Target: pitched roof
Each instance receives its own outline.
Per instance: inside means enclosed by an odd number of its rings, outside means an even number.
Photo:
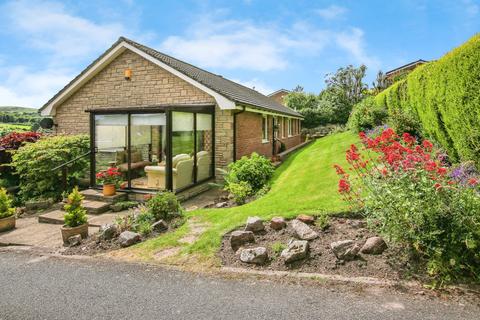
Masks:
[[[183,74],[217,93],[236,103],[252,107],[256,109],[298,117],[302,117],[302,115],[291,109],[278,103],[272,99],[252,89],[207,71],[175,58],[133,41],[124,37],[120,37],[116,43],[83,71],[73,80],[46,103],[40,110],[45,108],[65,91],[78,79],[86,72],[96,64],[101,58],[105,56],[119,44],[124,42]]]
[[[392,73],[398,71],[402,70],[403,69],[410,68],[408,67],[414,66],[418,64],[423,64],[428,62],[428,61],[421,59],[414,61],[404,65],[388,71],[384,74],[387,76]]]
[[[286,89],[280,88],[282,89],[279,89],[267,95],[269,97],[271,97],[277,94],[278,93],[285,93],[287,94],[291,92],[291,91]]]

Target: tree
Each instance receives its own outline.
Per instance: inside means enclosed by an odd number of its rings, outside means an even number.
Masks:
[[[365,92],[368,88],[367,84],[363,83],[363,79],[365,75],[367,68],[365,65],[361,65],[360,67],[356,68],[351,65],[350,66],[339,68],[335,74],[328,74],[325,81],[327,85],[327,89],[333,90],[333,92],[337,92],[342,95],[346,98],[346,102],[352,106],[362,100],[364,96]]]
[[[389,80],[387,79],[385,74],[380,70],[377,74],[376,79],[373,83],[372,81],[373,92],[378,93],[382,91],[388,87],[391,84]]]

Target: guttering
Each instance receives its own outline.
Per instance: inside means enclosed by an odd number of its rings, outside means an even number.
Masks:
[[[246,111],[246,107],[244,106],[242,106],[242,110],[237,112],[234,112],[233,117],[233,159],[234,163],[236,161],[237,151],[237,128],[236,130],[237,124],[237,115]]]

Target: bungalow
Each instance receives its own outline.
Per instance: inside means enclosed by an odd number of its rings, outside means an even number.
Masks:
[[[42,116],[52,116],[55,134],[89,134],[91,138],[90,169],[90,185],[95,186],[95,172],[116,165],[123,174],[129,191],[144,192],[167,189],[179,192],[201,184],[213,179],[232,162],[255,151],[270,158],[281,150],[293,148],[301,143],[300,132],[302,117],[299,113],[254,90],[125,38],[121,36],[112,46],[46,103],[40,110]]]

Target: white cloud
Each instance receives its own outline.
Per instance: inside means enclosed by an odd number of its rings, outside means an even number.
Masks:
[[[49,1],[10,1],[0,7],[3,12],[8,12],[8,16],[2,23],[8,31],[12,37],[19,39],[23,45],[32,49],[39,60],[45,63],[28,67],[20,65],[6,65],[6,62],[0,63],[0,69],[4,76],[0,81],[0,105],[21,105],[33,107],[39,107],[49,100],[54,94],[64,86],[79,72],[78,67],[94,58],[107,48],[121,35],[132,35],[122,23],[98,23],[76,15],[68,11],[62,3]]]
[[[248,80],[244,81],[236,79],[232,79],[232,81],[236,82],[243,85],[247,87],[255,90],[263,94],[267,95],[273,92],[278,89],[274,89],[267,84],[263,81],[257,78],[255,78]]]
[[[53,55],[52,61],[56,61],[58,64],[58,59],[69,59],[77,57],[84,57],[96,52],[101,48],[105,48],[116,40],[121,35],[127,33],[125,27],[118,23],[95,23],[87,19],[72,14],[67,12],[63,4],[51,2],[36,2],[16,1],[7,3],[3,9],[9,11],[8,20],[11,29],[30,46],[36,49],[47,52]]]
[[[321,9],[317,9],[316,12],[321,17],[326,20],[332,20],[337,19],[342,17],[347,13],[347,9],[343,7],[336,5],[331,5],[329,6]]]
[[[300,53],[308,51],[312,52],[320,50],[328,39],[325,32],[313,30],[302,24],[296,24],[286,29],[281,29],[273,25],[260,25],[249,21],[231,20],[218,20],[208,16],[201,18],[190,26],[184,36],[170,36],[160,44],[160,50],[170,53],[174,56],[188,61],[206,68],[244,69],[264,71],[285,69],[288,64],[287,53]]]
[[[0,73],[5,77],[0,86],[0,105],[24,106],[29,107],[39,107],[49,100],[58,89],[63,87],[73,78],[73,74],[66,70],[56,68],[44,70],[37,72],[33,72],[28,70],[24,66],[0,67]]]
[[[361,29],[357,28],[352,28],[348,31],[346,31],[336,34],[335,39],[338,46],[346,51],[354,59],[356,63],[363,64],[367,65],[370,69],[375,70],[379,68],[380,64],[379,60],[375,57],[370,55],[366,52],[365,46],[364,33]]]

